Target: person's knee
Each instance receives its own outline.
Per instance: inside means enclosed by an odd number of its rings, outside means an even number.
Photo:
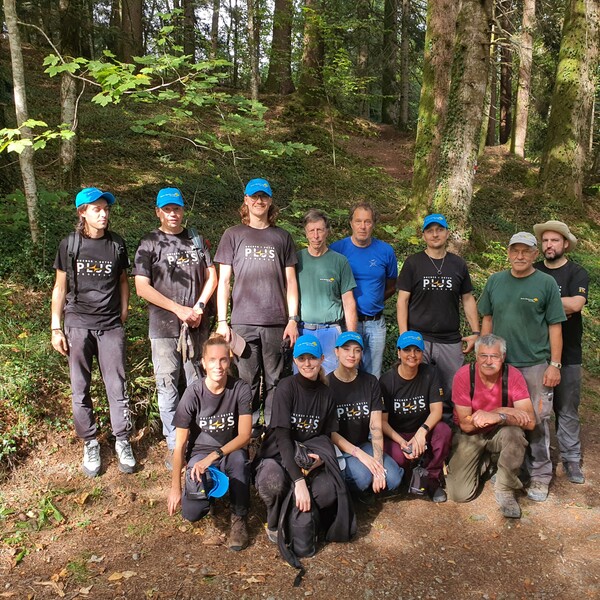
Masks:
[[[209,512],[210,508],[210,504],[208,500],[201,500],[195,501],[182,499],[182,514],[183,518],[190,522],[197,522],[206,516]]]
[[[261,498],[267,503],[273,498],[283,495],[287,490],[286,480],[285,475],[281,467],[274,460],[266,459],[261,466],[256,478],[256,487]]]

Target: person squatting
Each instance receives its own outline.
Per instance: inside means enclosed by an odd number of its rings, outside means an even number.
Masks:
[[[216,499],[228,492],[231,512],[229,548],[238,551],[248,546],[247,519],[252,481],[266,509],[266,536],[291,564],[316,552],[316,540],[348,542],[356,532],[355,502],[371,504],[378,498],[393,497],[402,489],[437,502],[469,502],[490,478],[501,515],[519,519],[521,490],[534,502],[546,501],[552,476],[549,423],[554,410],[561,461],[568,481],[583,485],[579,415],[581,380],[582,312],[590,280],[586,271],[565,256],[578,242],[565,223],[552,220],[511,236],[506,252],[510,268],[490,276],[477,305],[467,263],[447,249],[450,228],[443,214],[429,214],[422,223],[423,251],[407,257],[399,273],[393,247],[372,236],[378,216],[372,205],[363,201],[350,210],[351,236],[327,245],[330,226],[326,213],[312,208],[303,219],[307,247],[297,252],[290,234],[276,225],[277,211],[269,181],[254,178],[247,184],[240,209],[241,223],[225,230],[212,260],[207,242],[195,229],[184,227],[185,201],[178,188],[160,189],[154,208],[160,226],[142,239],[134,260],[135,291],[148,302],[149,328],[160,416],[167,447],[164,466],[172,472],[167,512],[196,522],[209,513]],[[113,193],[85,187],[75,198],[77,229],[61,241],[56,256],[51,315],[52,346],[69,360],[74,430],[83,443],[82,472],[96,478],[103,469],[90,389],[93,360],[95,356],[107,391],[118,469],[132,474],[138,466],[129,440],[132,430],[126,380],[125,324],[129,297],[128,255],[124,239],[108,229]],[[386,337],[383,303],[397,291],[398,336],[396,343],[397,362],[382,374]],[[216,300],[217,331],[210,335],[210,299]],[[287,349],[291,352],[293,374],[284,377]],[[181,397],[177,385],[183,373],[187,387]],[[469,331],[461,331],[460,305]],[[465,356],[474,349],[474,363],[464,364]],[[257,449],[251,462],[247,448]]]

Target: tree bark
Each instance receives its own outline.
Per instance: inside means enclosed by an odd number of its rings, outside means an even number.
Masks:
[[[291,63],[292,49],[292,25],[293,5],[292,0],[275,0],[273,19],[273,32],[268,75],[264,89],[269,93],[285,95],[293,93],[295,89],[292,79]]]
[[[444,214],[453,224],[452,247],[460,249],[462,240],[466,239],[468,216],[472,197],[473,183],[477,160],[483,117],[490,59],[490,27],[492,14],[493,0],[463,0],[458,19],[457,40],[452,68],[452,81],[450,93],[448,115],[444,132],[440,157],[440,174],[434,198],[434,209]]]
[[[581,201],[587,159],[589,155],[596,72],[598,59],[600,0],[569,0],[567,4],[558,63],[547,136],[541,164],[539,180],[542,189],[561,199],[566,206]]]
[[[211,33],[210,58],[212,59],[216,59],[218,54],[219,29],[220,7],[220,0],[213,0],[212,9]]]
[[[143,55],[143,43],[142,20],[143,9],[142,8],[142,0],[122,0],[122,4],[121,23],[122,27],[121,50],[121,56],[123,61],[128,63],[132,62],[132,57]]]
[[[257,0],[247,0],[247,18],[248,38],[250,73],[250,91],[252,100],[258,101],[260,81],[259,64],[259,29],[257,5]]]
[[[195,60],[195,52],[196,48],[195,39],[195,10],[194,0],[183,0],[183,44],[184,54],[191,56],[193,61]]]
[[[397,121],[397,100],[396,79],[398,46],[397,42],[398,34],[398,0],[384,0],[382,56],[382,122],[388,124],[395,124]]]
[[[400,103],[399,128],[403,131],[408,131],[409,107],[410,72],[409,67],[409,39],[408,28],[410,9],[410,0],[402,0],[401,31],[401,58],[400,62],[401,76]]]
[[[496,33],[495,26],[492,26],[490,57],[490,67],[488,91],[489,97],[489,104],[486,141],[485,145],[490,146],[496,145],[496,137],[498,121],[498,79],[497,75],[498,71],[498,46],[496,42]]]
[[[455,42],[456,22],[458,11],[458,3],[454,0],[438,0],[428,3],[423,72],[423,80],[419,108],[412,188],[413,195],[412,202],[413,207],[418,214],[423,214],[431,208],[439,170],[439,160],[443,128],[446,122],[450,84],[450,75]]]
[[[21,44],[15,0],[4,0],[4,7],[5,19],[9,40],[13,81],[13,92],[17,125],[21,130],[21,138],[26,139],[32,139],[32,133],[28,127],[22,127],[23,123],[28,120],[28,115],[23,58],[21,48]],[[33,157],[34,149],[30,146],[24,148],[19,157],[20,166],[23,183],[32,240],[36,246],[39,242],[38,201]]]
[[[0,178],[0,194],[8,194],[13,191],[17,184],[18,176],[14,163],[14,158],[5,151],[0,154],[0,172],[2,175]],[[13,105],[13,99],[12,88],[8,74],[2,65],[0,65],[0,129],[8,127],[7,114],[6,108]]]
[[[511,143],[511,151],[521,157],[525,157],[525,145],[529,111],[531,80],[531,73],[533,53],[533,37],[532,32],[535,25],[535,10],[536,0],[524,0],[523,10],[522,25],[519,48],[519,67],[518,82],[514,124]]]
[[[503,42],[500,46],[500,60],[501,64],[500,75],[500,107],[499,140],[500,144],[505,144],[510,138],[512,119],[512,46],[510,38],[513,32],[511,23],[510,14],[512,10],[512,0],[501,0],[499,3],[499,13],[500,21],[503,32]]]
[[[358,44],[358,52],[356,66],[356,73],[361,85],[357,91],[360,101],[358,110],[358,114],[366,119],[370,119],[370,102],[368,85],[369,71],[369,40],[370,36],[369,27],[369,20],[371,9],[369,0],[357,0],[357,19],[359,24],[357,28]]]
[[[323,83],[323,62],[324,50],[319,23],[320,9],[320,0],[305,0],[305,18],[303,44],[303,52],[298,87],[298,92],[304,103],[309,106],[318,105],[324,96]]]

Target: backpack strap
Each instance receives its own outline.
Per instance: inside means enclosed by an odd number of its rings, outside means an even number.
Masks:
[[[203,238],[198,232],[195,228],[189,227],[188,230],[188,235],[199,255],[199,259],[202,259],[204,255],[203,248]]]
[[[470,400],[472,401],[474,397],[475,385],[475,363],[471,363],[469,371],[470,371]]]
[[[76,263],[81,244],[81,237],[80,233],[76,231],[72,231],[68,236],[67,240],[67,277],[69,288],[73,293],[73,302],[76,303],[78,294],[76,272]]]

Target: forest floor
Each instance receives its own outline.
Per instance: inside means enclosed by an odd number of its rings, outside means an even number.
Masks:
[[[268,542],[263,527],[266,512],[257,495],[253,495],[250,521],[250,546],[239,554],[227,549],[228,511],[222,502],[216,514],[193,526],[178,516],[168,517],[165,504],[171,476],[163,466],[165,444],[142,429],[133,442],[140,469],[135,475],[120,474],[109,441],[102,439],[103,474],[92,481],[80,473],[81,445],[70,431],[44,434],[36,450],[0,484],[0,598],[209,598],[213,600],[232,598],[317,598],[472,599],[547,599],[576,600],[600,598],[600,416],[598,400],[600,381],[586,375],[582,406],[585,485],[570,485],[559,466],[546,503],[532,503],[524,495],[519,498],[523,513],[521,520],[509,520],[500,516],[489,481],[477,499],[468,504],[439,504],[405,495],[377,502],[373,507],[357,506],[359,533],[351,544],[327,544],[312,558],[302,560],[307,572],[300,588],[291,587],[296,572],[280,558],[277,548]],[[412,152],[412,140],[384,127],[379,139],[351,138],[344,143],[346,149],[397,178],[410,180],[409,160],[396,158]],[[553,457],[557,459],[556,444],[553,440]]]

